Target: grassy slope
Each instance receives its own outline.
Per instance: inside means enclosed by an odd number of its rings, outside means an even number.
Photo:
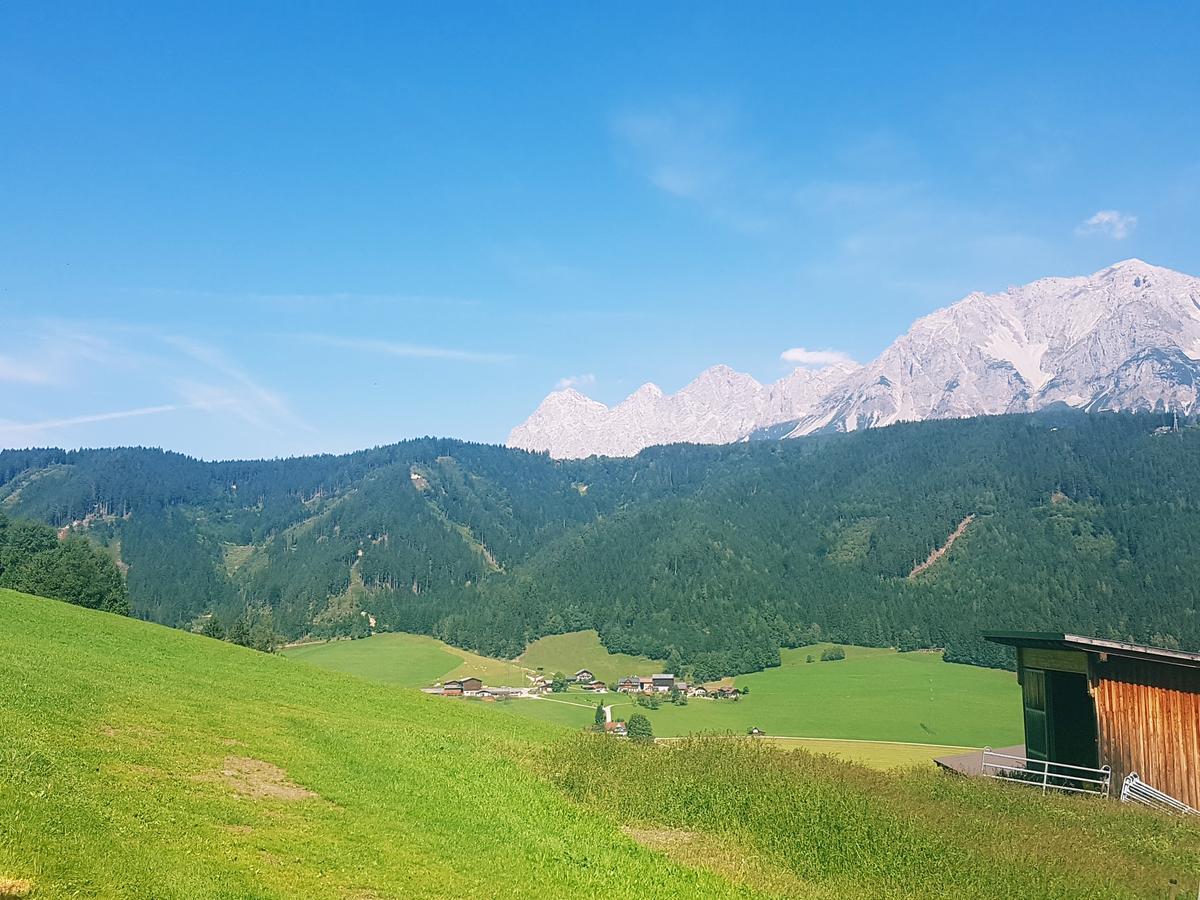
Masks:
[[[1022,740],[1019,691],[1012,673],[946,663],[932,653],[899,653],[882,649],[847,647],[845,661],[805,663],[810,654],[819,660],[823,646],[782,651],[782,666],[735,679],[739,687],[750,687],[750,694],[738,702],[692,699],[685,708],[665,704],[658,710],[638,709],[625,696],[605,696],[605,702],[614,704],[614,716],[625,719],[637,710],[650,717],[657,736],[676,736],[706,732],[744,734],[752,725],[764,729],[769,735],[963,746],[1008,746]],[[508,704],[502,709],[521,715],[585,726],[593,721],[589,697],[570,694],[563,698],[584,705],[572,714],[534,704]],[[895,759],[907,762],[914,751],[898,747]],[[936,750],[914,752],[917,758],[938,755]]]
[[[228,897],[525,896],[533,883],[547,896],[725,893],[718,879],[677,866],[635,845],[607,822],[582,816],[559,793],[516,761],[530,754],[530,741],[553,740],[560,732],[489,715],[484,710],[317,669],[168,629],[8,592],[0,594],[0,823],[0,877],[32,879],[38,897],[121,894],[142,897]],[[230,755],[268,761],[320,798],[291,802],[242,798],[219,777]]]
[[[1173,877],[1193,896],[1200,880],[1200,825],[1093,798],[1045,797],[1028,789],[976,779],[956,778],[929,770],[898,775],[878,773],[802,753],[781,753],[754,739],[678,741],[641,748],[620,740],[579,738],[576,750],[545,761],[546,773],[578,800],[618,821],[635,823],[669,853],[687,859],[694,847],[726,871],[756,872],[774,891],[788,896],[835,898],[1066,898],[1167,897]]]
[[[664,662],[645,657],[610,653],[600,641],[597,632],[591,630],[544,637],[531,643],[518,660],[521,664],[534,669],[541,667],[548,676],[560,670],[569,676],[581,669],[588,669],[599,679],[614,685],[622,677],[629,675],[647,675],[663,671]]]
[[[926,773],[888,777],[749,740],[687,741],[644,747],[600,737],[575,737],[553,726],[492,715],[480,704],[450,702],[133,621],[0,591],[0,879],[32,879],[35,896],[238,897],[531,896],[672,897],[755,896],[834,897],[1111,898],[1167,895],[1171,876],[1193,891],[1200,866],[1200,824],[1086,799],[1045,797],[1022,788]],[[270,761],[319,797],[290,801],[243,797],[220,778],[232,755]]]
[[[359,640],[344,640],[294,647],[283,651],[285,655],[320,667],[408,687],[422,687],[446,678],[459,678],[475,675],[492,685],[524,686],[529,683],[522,668],[508,661],[488,658],[446,644],[431,637],[399,633],[386,633]]]

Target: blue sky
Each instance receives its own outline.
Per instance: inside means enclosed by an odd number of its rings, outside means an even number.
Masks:
[[[1195,5],[951,4],[582,3],[358,4],[329,3],[93,4],[10,2],[0,6],[0,446],[152,444],[211,458],[346,450],[430,433],[498,443],[556,385],[572,379],[591,396],[614,403],[648,380],[671,392],[719,361],[769,381],[788,371],[782,352],[801,347],[869,360],[921,315],[977,289],[994,290],[1049,274],[1083,274],[1130,256],[1200,274],[1200,66],[1195,58],[1200,16]]]

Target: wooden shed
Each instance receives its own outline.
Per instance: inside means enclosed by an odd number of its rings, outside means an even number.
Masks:
[[[1059,633],[1023,632],[996,632],[983,635],[991,641],[1017,648],[1018,678],[1022,688],[1027,758],[1092,768],[1111,767],[1113,786],[1120,786],[1130,773],[1136,773],[1141,780],[1192,807],[1200,809],[1200,654]]]

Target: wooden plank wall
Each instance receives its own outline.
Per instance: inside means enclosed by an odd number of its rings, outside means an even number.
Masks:
[[[1143,781],[1195,808],[1200,808],[1200,669],[1155,663],[1110,655],[1105,663],[1095,656],[1091,662],[1091,680],[1098,720],[1101,764],[1108,764],[1112,769],[1113,796],[1118,796],[1124,777],[1135,771]]]

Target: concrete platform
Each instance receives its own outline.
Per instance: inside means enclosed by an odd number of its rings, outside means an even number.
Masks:
[[[959,775],[978,777],[983,775],[983,751],[979,750],[968,753],[934,758],[934,763],[944,770]],[[1002,748],[992,748],[994,752],[1008,756],[1025,757],[1026,749],[1023,744]]]

